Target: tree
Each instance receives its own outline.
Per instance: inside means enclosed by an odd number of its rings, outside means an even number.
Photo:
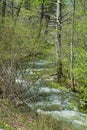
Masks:
[[[2,0],[2,17],[5,17],[6,11],[6,0]]]
[[[58,0],[57,1],[57,41],[56,45],[57,53],[57,67],[58,65],[57,70],[58,82],[59,80],[62,76],[62,61],[61,48],[61,38],[62,24],[62,1]]]
[[[70,63],[71,61],[70,66],[70,73],[71,83],[72,88],[73,86],[73,91],[75,91],[74,82],[73,68],[74,62],[74,54],[73,50],[74,42],[74,38],[75,24],[75,2],[77,1],[74,0],[73,6],[72,19],[72,27],[71,40],[70,49],[71,47],[71,52],[70,59],[71,59]]]

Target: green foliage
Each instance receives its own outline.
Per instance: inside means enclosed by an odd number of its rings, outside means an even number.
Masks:
[[[55,62],[55,42],[56,29],[54,26],[56,23],[55,15],[56,11],[56,0],[44,0],[46,1],[40,0],[14,0],[13,3],[13,8],[10,0],[8,0],[6,6],[5,12],[5,16],[2,20],[2,4],[0,0],[0,85],[3,86],[7,86],[7,88],[9,88],[8,86],[15,86],[15,80],[17,76],[18,72],[21,72],[23,78],[32,81],[32,80],[36,81],[37,77],[43,75],[45,74],[43,73],[55,73],[56,68],[59,68],[54,66],[53,65],[52,71],[48,72],[36,73],[35,75],[29,76],[31,75],[26,75],[23,71],[29,67],[29,70],[33,66],[29,66],[29,62],[38,61],[36,60],[45,59]],[[87,19],[86,4],[86,0],[85,2],[77,0],[76,2],[75,17],[74,27],[73,52],[74,56],[73,61],[73,72],[72,72],[79,87],[79,91],[82,92],[81,96],[84,101],[87,101],[86,91],[87,91],[86,87],[87,87],[87,54]],[[73,1],[71,0],[62,0],[62,30],[61,34],[62,48],[61,46],[63,76],[67,79],[61,78],[60,83],[62,87],[66,85],[65,80],[69,79],[68,85],[69,83],[70,85],[70,45],[71,39],[72,17],[72,10],[71,10]],[[40,23],[41,19],[42,3],[44,6],[44,18],[42,19],[42,23]],[[50,23],[46,21],[46,17],[48,17],[49,15],[49,19],[54,22],[50,22],[53,26],[53,27],[49,27]],[[53,82],[51,86],[57,87],[61,86],[59,84]],[[49,36],[51,32],[53,36]],[[12,14],[13,11],[13,16]]]
[[[2,122],[0,122],[0,128],[4,128],[4,126]]]
[[[37,13],[40,11],[39,6],[41,3],[41,1],[37,1],[37,0],[33,2],[32,0],[30,1],[21,1],[16,0],[12,2],[16,8],[10,8],[9,9],[8,3],[12,6],[9,0],[7,3],[5,13],[6,13],[4,19],[3,17],[3,23],[2,20],[0,22],[0,83],[2,90],[4,85],[6,94],[7,92],[9,93],[12,91],[17,89],[18,91],[18,86],[15,82],[16,79],[19,72],[20,72],[20,75],[22,75],[22,79],[27,81],[29,82],[33,82],[37,80],[38,75],[42,75],[40,74],[30,76],[29,74],[27,75],[25,75],[25,69],[27,69],[29,65],[29,62],[33,62],[37,60],[44,59],[50,52],[51,45],[44,40],[45,38],[44,34],[45,26],[45,22],[43,22],[42,27],[43,31],[40,33],[42,34],[38,39],[39,29],[40,28],[39,21],[40,20],[39,17],[40,13]],[[31,10],[28,9],[27,4],[30,2],[30,6]],[[21,2],[22,2],[22,6],[20,6],[20,1]],[[12,15],[12,10],[13,12],[13,18]],[[32,66],[32,64],[30,67],[31,70]],[[20,7],[20,10],[18,10],[19,8]],[[2,19],[2,18],[0,15],[1,19]],[[36,10],[37,7],[37,12]]]

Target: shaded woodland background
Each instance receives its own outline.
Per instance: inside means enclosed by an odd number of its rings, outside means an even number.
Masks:
[[[33,65],[28,64],[35,61],[44,60],[52,61],[54,65],[48,75],[56,75],[56,84],[60,84],[61,87],[61,82],[63,82],[65,87],[69,88],[75,92],[80,92],[79,98],[83,101],[87,102],[87,5],[87,0],[70,0],[72,1],[64,0],[59,1],[55,0],[0,0],[0,89],[1,97],[6,98],[4,97],[9,97],[13,98],[19,94],[22,99],[22,95],[25,91],[26,87],[23,86],[23,83],[19,84],[15,81],[22,75],[20,80],[26,80],[26,85],[24,85],[29,87],[31,82],[35,83],[44,73],[37,74],[32,76],[25,75],[27,67],[32,69]]]

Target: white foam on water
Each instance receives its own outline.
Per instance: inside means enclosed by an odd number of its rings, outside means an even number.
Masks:
[[[49,115],[56,119],[60,119],[61,118],[62,119],[63,118],[69,121],[73,122],[73,124],[76,124],[81,125],[86,127],[87,125],[87,121],[85,116],[86,115],[78,112],[68,110],[56,111],[44,111],[40,109],[38,109],[37,112],[38,113]]]
[[[61,91],[58,89],[45,87],[42,88],[41,87],[39,91],[41,92],[48,93],[52,92],[55,93],[59,93]]]
[[[46,107],[50,107],[48,106],[52,107],[54,105],[58,105],[62,106],[60,101],[55,102],[51,102],[41,101],[42,102],[30,103],[29,102],[28,106],[33,109],[36,107],[43,107],[41,106]]]
[[[26,81],[25,80],[17,79],[16,78],[16,83],[25,83]]]

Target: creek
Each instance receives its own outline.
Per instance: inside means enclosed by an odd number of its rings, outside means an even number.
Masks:
[[[48,80],[52,82],[51,79],[45,79],[39,78],[35,84],[30,88],[28,93],[27,94],[27,95],[31,93],[33,96],[34,94],[38,95],[35,101],[28,104],[28,106],[32,109],[37,110],[35,111],[39,114],[43,114],[52,116],[53,118],[57,120],[61,120],[61,119],[66,121],[71,124],[74,128],[76,130],[78,130],[80,128],[82,130],[87,130],[87,115],[79,111],[79,104],[81,103],[77,93],[73,93],[66,90],[68,89],[61,89],[53,88],[53,86],[50,86],[45,83],[48,81]],[[45,71],[46,70],[50,71],[52,65],[50,62],[49,64],[45,61],[38,61],[40,62],[35,62],[35,67],[32,72],[32,68],[31,70],[27,69],[27,74],[28,72],[30,76],[31,75],[35,72]]]

